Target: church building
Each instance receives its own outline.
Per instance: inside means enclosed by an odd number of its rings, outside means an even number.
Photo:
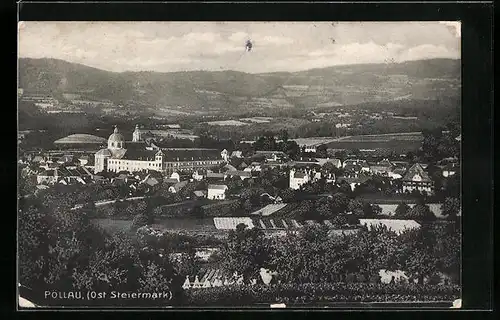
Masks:
[[[124,171],[133,172],[154,170],[168,174],[179,171],[186,171],[193,172],[196,170],[213,168],[225,163],[217,149],[189,148],[168,148],[154,149],[146,148],[146,144],[141,143],[141,133],[137,125],[132,138],[132,142],[126,143],[125,138],[116,127],[108,139],[107,148],[99,150],[95,155],[95,164],[94,173],[105,171],[116,172]]]

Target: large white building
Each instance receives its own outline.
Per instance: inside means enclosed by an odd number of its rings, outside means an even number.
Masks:
[[[137,126],[133,136],[133,141],[127,144],[124,137],[116,127],[108,139],[107,148],[99,150],[95,155],[95,173],[105,171],[116,172],[125,171],[132,172],[153,170],[170,174],[173,172],[191,171],[216,167],[225,162],[220,157],[219,152],[215,149],[189,148],[146,148],[146,144],[140,142],[141,136],[140,131]]]

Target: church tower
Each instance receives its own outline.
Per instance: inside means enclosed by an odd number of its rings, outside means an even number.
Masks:
[[[132,141],[134,142],[138,142],[142,140],[141,133],[139,126],[140,125],[136,125],[135,130],[133,133],[133,137]]]

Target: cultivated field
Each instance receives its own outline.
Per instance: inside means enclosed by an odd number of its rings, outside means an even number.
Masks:
[[[412,132],[410,133],[396,133],[386,134],[366,135],[350,136],[339,139],[339,141],[360,142],[376,142],[399,141],[422,141],[423,137],[421,132]]]
[[[423,138],[422,134],[419,132],[414,132],[412,133],[396,133],[390,134],[368,135],[363,135],[344,137],[327,143],[327,147],[331,149],[344,149],[351,150],[355,149],[364,150],[383,150],[392,151],[398,153],[405,153],[405,152],[418,150],[421,146]]]
[[[242,126],[247,125],[249,124],[241,121],[233,120],[223,120],[221,121],[216,121],[206,122],[210,125],[219,126]]]

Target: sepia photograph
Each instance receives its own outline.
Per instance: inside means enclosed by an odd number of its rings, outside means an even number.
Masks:
[[[457,21],[341,22],[264,22],[18,21],[17,169],[17,259],[18,309],[53,308],[263,308],[461,308],[462,289],[461,110],[461,23]]]

